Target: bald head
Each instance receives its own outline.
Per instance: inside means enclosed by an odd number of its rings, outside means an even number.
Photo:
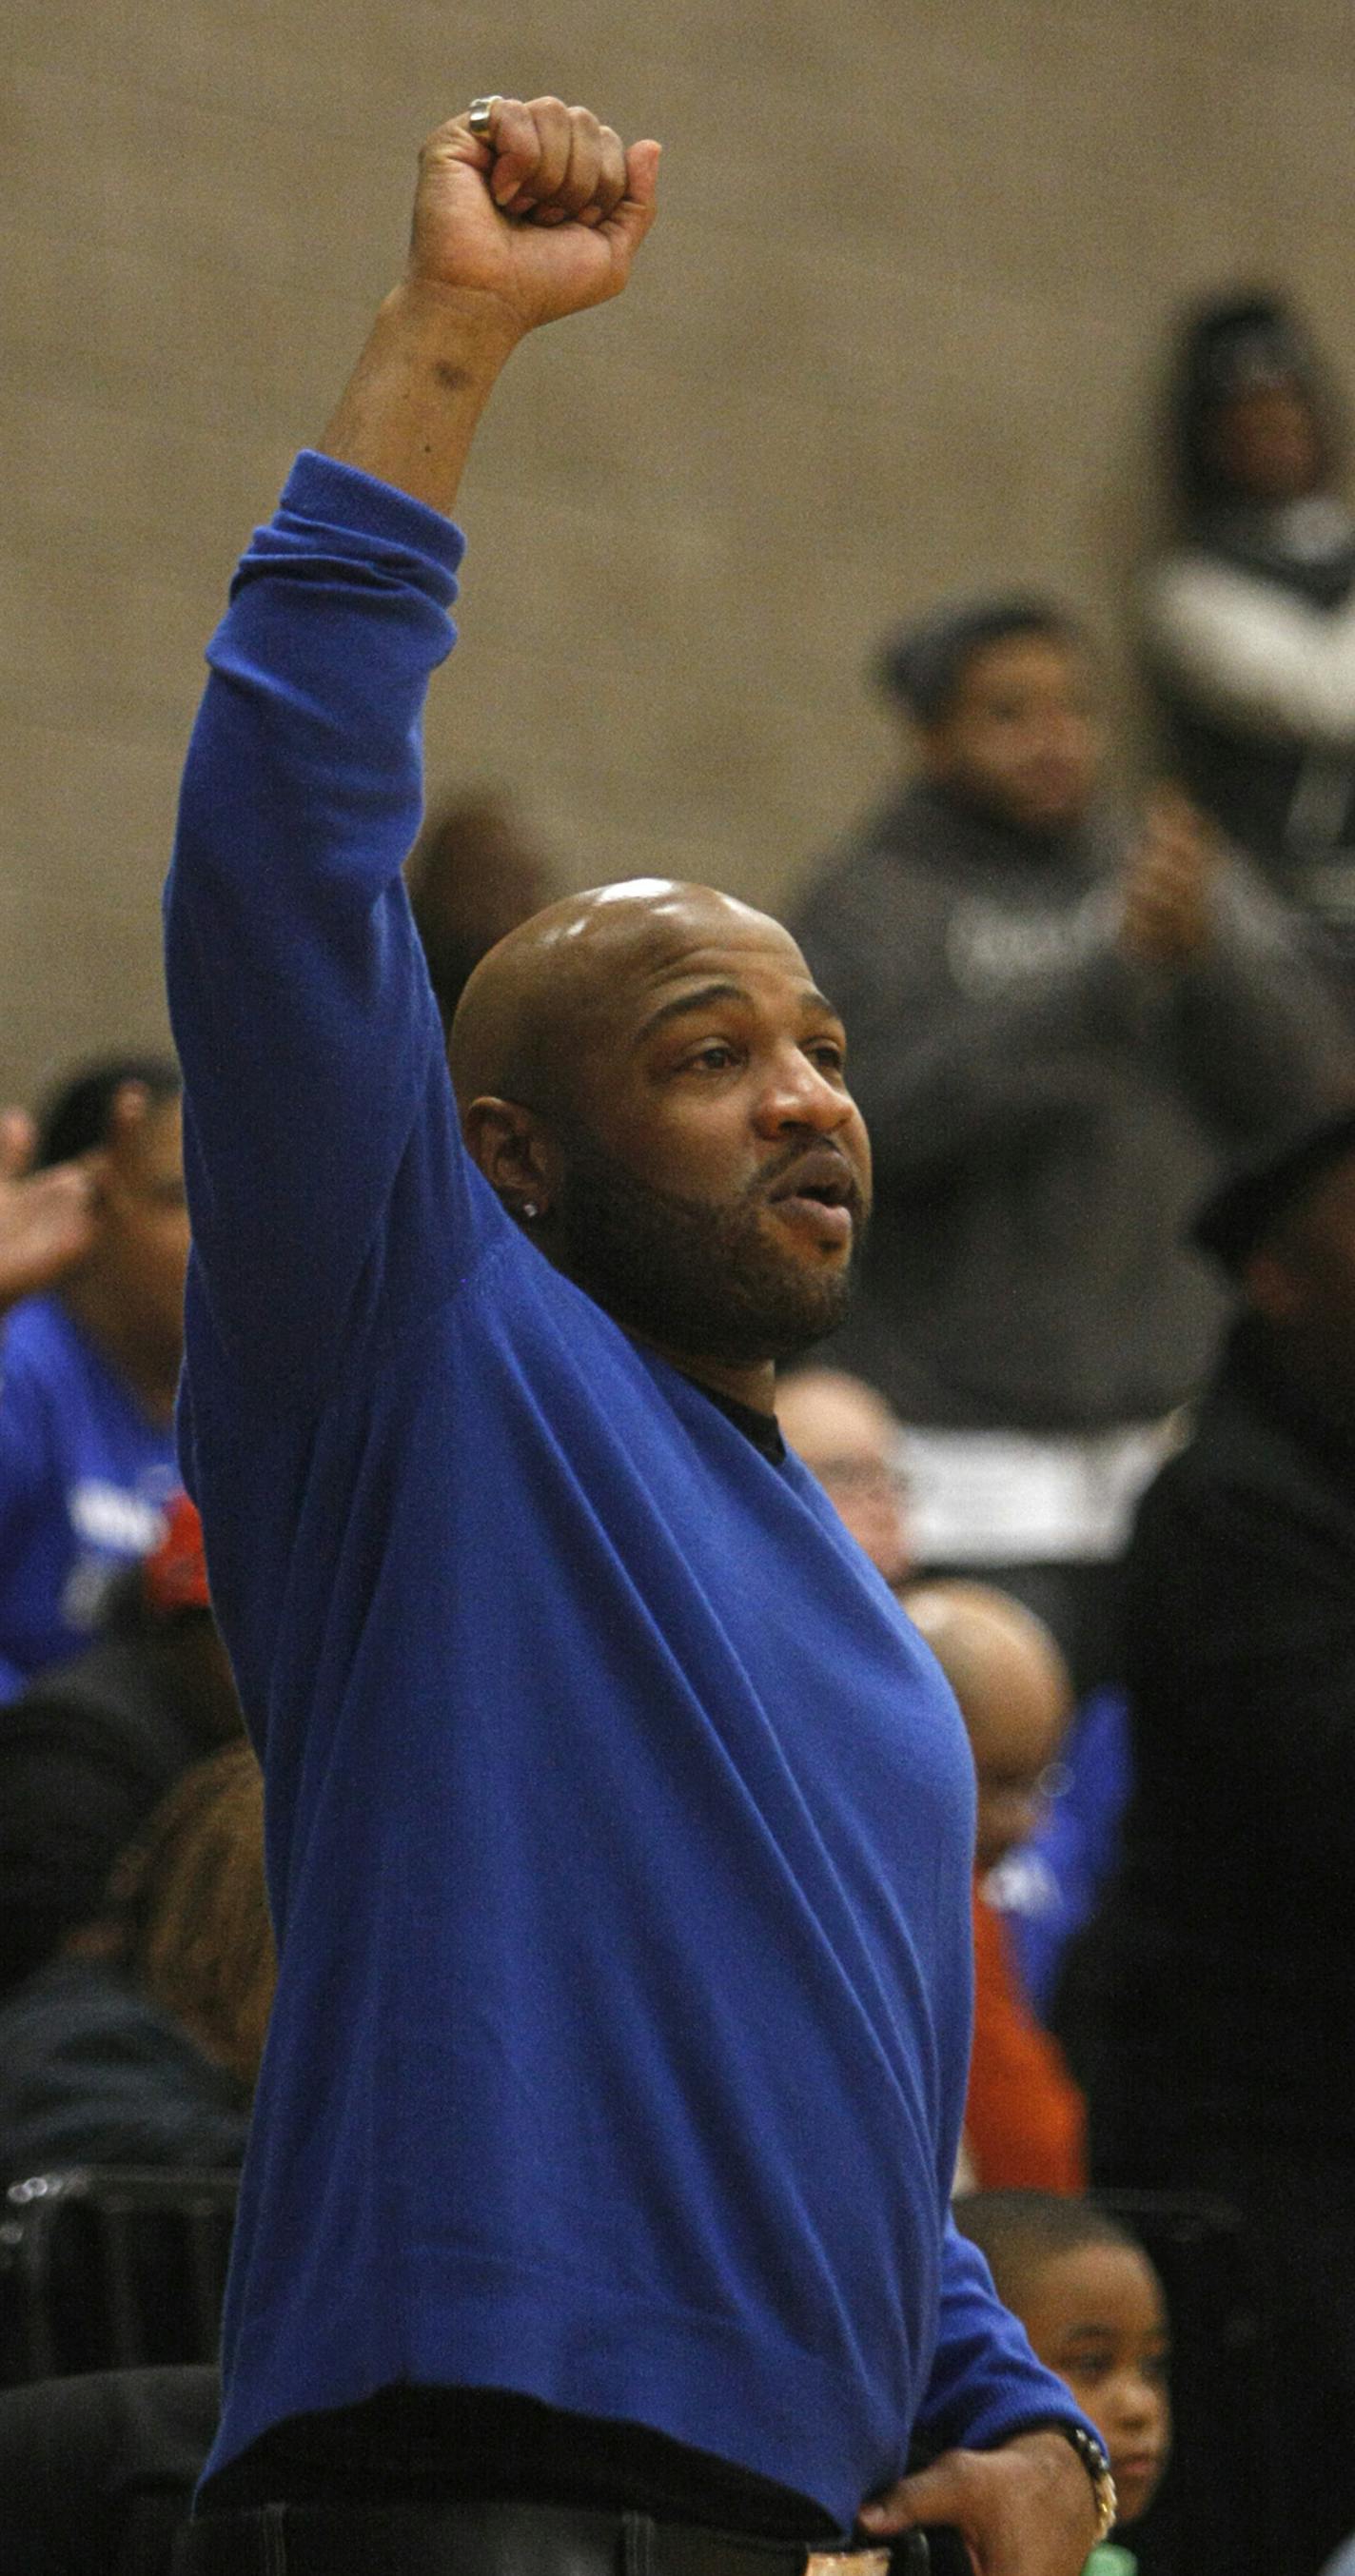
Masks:
[[[778,1419],[787,1442],[818,1474],[823,1463],[842,1453],[882,1462],[892,1459],[902,1438],[901,1426],[891,1407],[865,1380],[829,1366],[811,1365],[787,1373],[778,1385]]]
[[[1066,1663],[1052,1633],[1025,1606],[990,1586],[940,1580],[912,1588],[905,1597],[906,1611],[935,1653],[955,1693],[970,1740],[979,1791],[978,1860],[987,1869],[1033,1830],[1039,1813],[1041,1777],[1058,1754],[1072,1709],[1072,1687]]]
[[[623,1326],[722,1391],[771,1411],[773,1367],[832,1331],[843,1310],[854,1249],[869,1208],[869,1142],[844,1078],[844,1031],[786,930],[759,911],[708,888],[642,878],[566,898],[511,931],[475,969],[452,1024],[449,1057],[468,1149],[481,1172],[536,1245]]]
[[[911,1561],[911,1535],[907,1516],[902,1427],[887,1402],[863,1380],[834,1368],[811,1365],[782,1376],[777,1389],[776,1414],[785,1440],[823,1484],[848,1529],[889,1584],[898,1585],[907,1575]]]
[[[475,968],[460,999],[449,1040],[449,1063],[462,1116],[481,1095],[520,1101],[546,1115],[574,1107],[585,1069],[605,1062],[647,993],[708,948],[776,947],[796,962],[799,954],[789,934],[767,916],[714,888],[641,877],[589,890],[557,901],[509,932]]]

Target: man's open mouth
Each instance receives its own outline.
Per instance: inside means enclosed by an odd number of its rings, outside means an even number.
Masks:
[[[851,1167],[842,1154],[831,1148],[817,1148],[802,1155],[780,1177],[769,1193],[769,1202],[782,1216],[810,1227],[825,1243],[849,1243],[860,1208],[860,1189]]]

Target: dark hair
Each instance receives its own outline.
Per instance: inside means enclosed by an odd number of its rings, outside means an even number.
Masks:
[[[94,1060],[68,1076],[48,1096],[39,1115],[35,1168],[42,1169],[72,1160],[107,1143],[115,1100],[124,1085],[134,1083],[144,1088],[156,1106],[178,1098],[182,1088],[181,1074],[172,1057],[130,1056]]]
[[[1218,410],[1238,394],[1267,383],[1293,383],[1307,402],[1316,427],[1325,473],[1334,470],[1342,443],[1341,408],[1306,323],[1281,295],[1248,289],[1207,299],[1188,310],[1179,329],[1169,395],[1169,434],[1180,499],[1188,516],[1214,509],[1238,496],[1213,452],[1213,431]]]
[[[947,713],[973,655],[1013,635],[1037,635],[1072,646],[1085,646],[1085,636],[1073,616],[1054,601],[1032,593],[947,601],[885,639],[875,659],[876,678],[888,695],[905,705],[916,721],[924,725],[939,721]]]
[[[1290,1217],[1301,1212],[1312,1188],[1338,1163],[1355,1153],[1355,1105],[1348,1101],[1295,1127],[1289,1126],[1259,1142],[1224,1174],[1194,1214],[1186,1239],[1211,1256],[1235,1279],[1242,1279],[1250,1259]]]
[[[430,815],[405,866],[413,915],[444,1027],[449,1030],[462,989],[477,963],[499,939],[539,909],[549,898],[548,872],[506,794],[486,788],[454,798]]]
[[[115,1866],[110,1886],[111,1908],[121,1928],[124,1957],[151,1998],[248,2089],[257,2076],[276,1978],[276,1959],[264,1877],[262,1776],[253,1749],[237,1741],[195,1764],[179,1777]]]
[[[977,2193],[957,2198],[951,2208],[957,2230],[978,2246],[989,2264],[998,2293],[1006,2305],[1019,2312],[1020,2285],[1034,2269],[1059,2256],[1092,2245],[1107,2244],[1145,2253],[1129,2229],[1093,2199],[1033,2190],[1008,2189]]]

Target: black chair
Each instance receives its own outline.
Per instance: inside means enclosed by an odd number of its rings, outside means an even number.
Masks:
[[[12,2182],[0,2203],[0,2386],[89,2371],[212,2361],[216,2358],[223,2293],[238,2189],[236,2173],[86,2166]]]
[[[220,2398],[218,2373],[211,2366],[188,2366],[81,2373],[0,2390],[0,2576],[169,2576],[176,2537],[190,2514],[192,2497],[216,2429]]]

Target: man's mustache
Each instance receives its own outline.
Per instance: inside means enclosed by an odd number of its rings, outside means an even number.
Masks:
[[[842,1149],[828,1141],[822,1141],[812,1146],[798,1143],[781,1151],[764,1166],[746,1192],[749,1197],[764,1198],[774,1194],[780,1182],[794,1174],[799,1166],[812,1163],[820,1167],[831,1158],[834,1185],[841,1193],[841,1202],[859,1224],[867,1212],[867,1202],[855,1169]]]

